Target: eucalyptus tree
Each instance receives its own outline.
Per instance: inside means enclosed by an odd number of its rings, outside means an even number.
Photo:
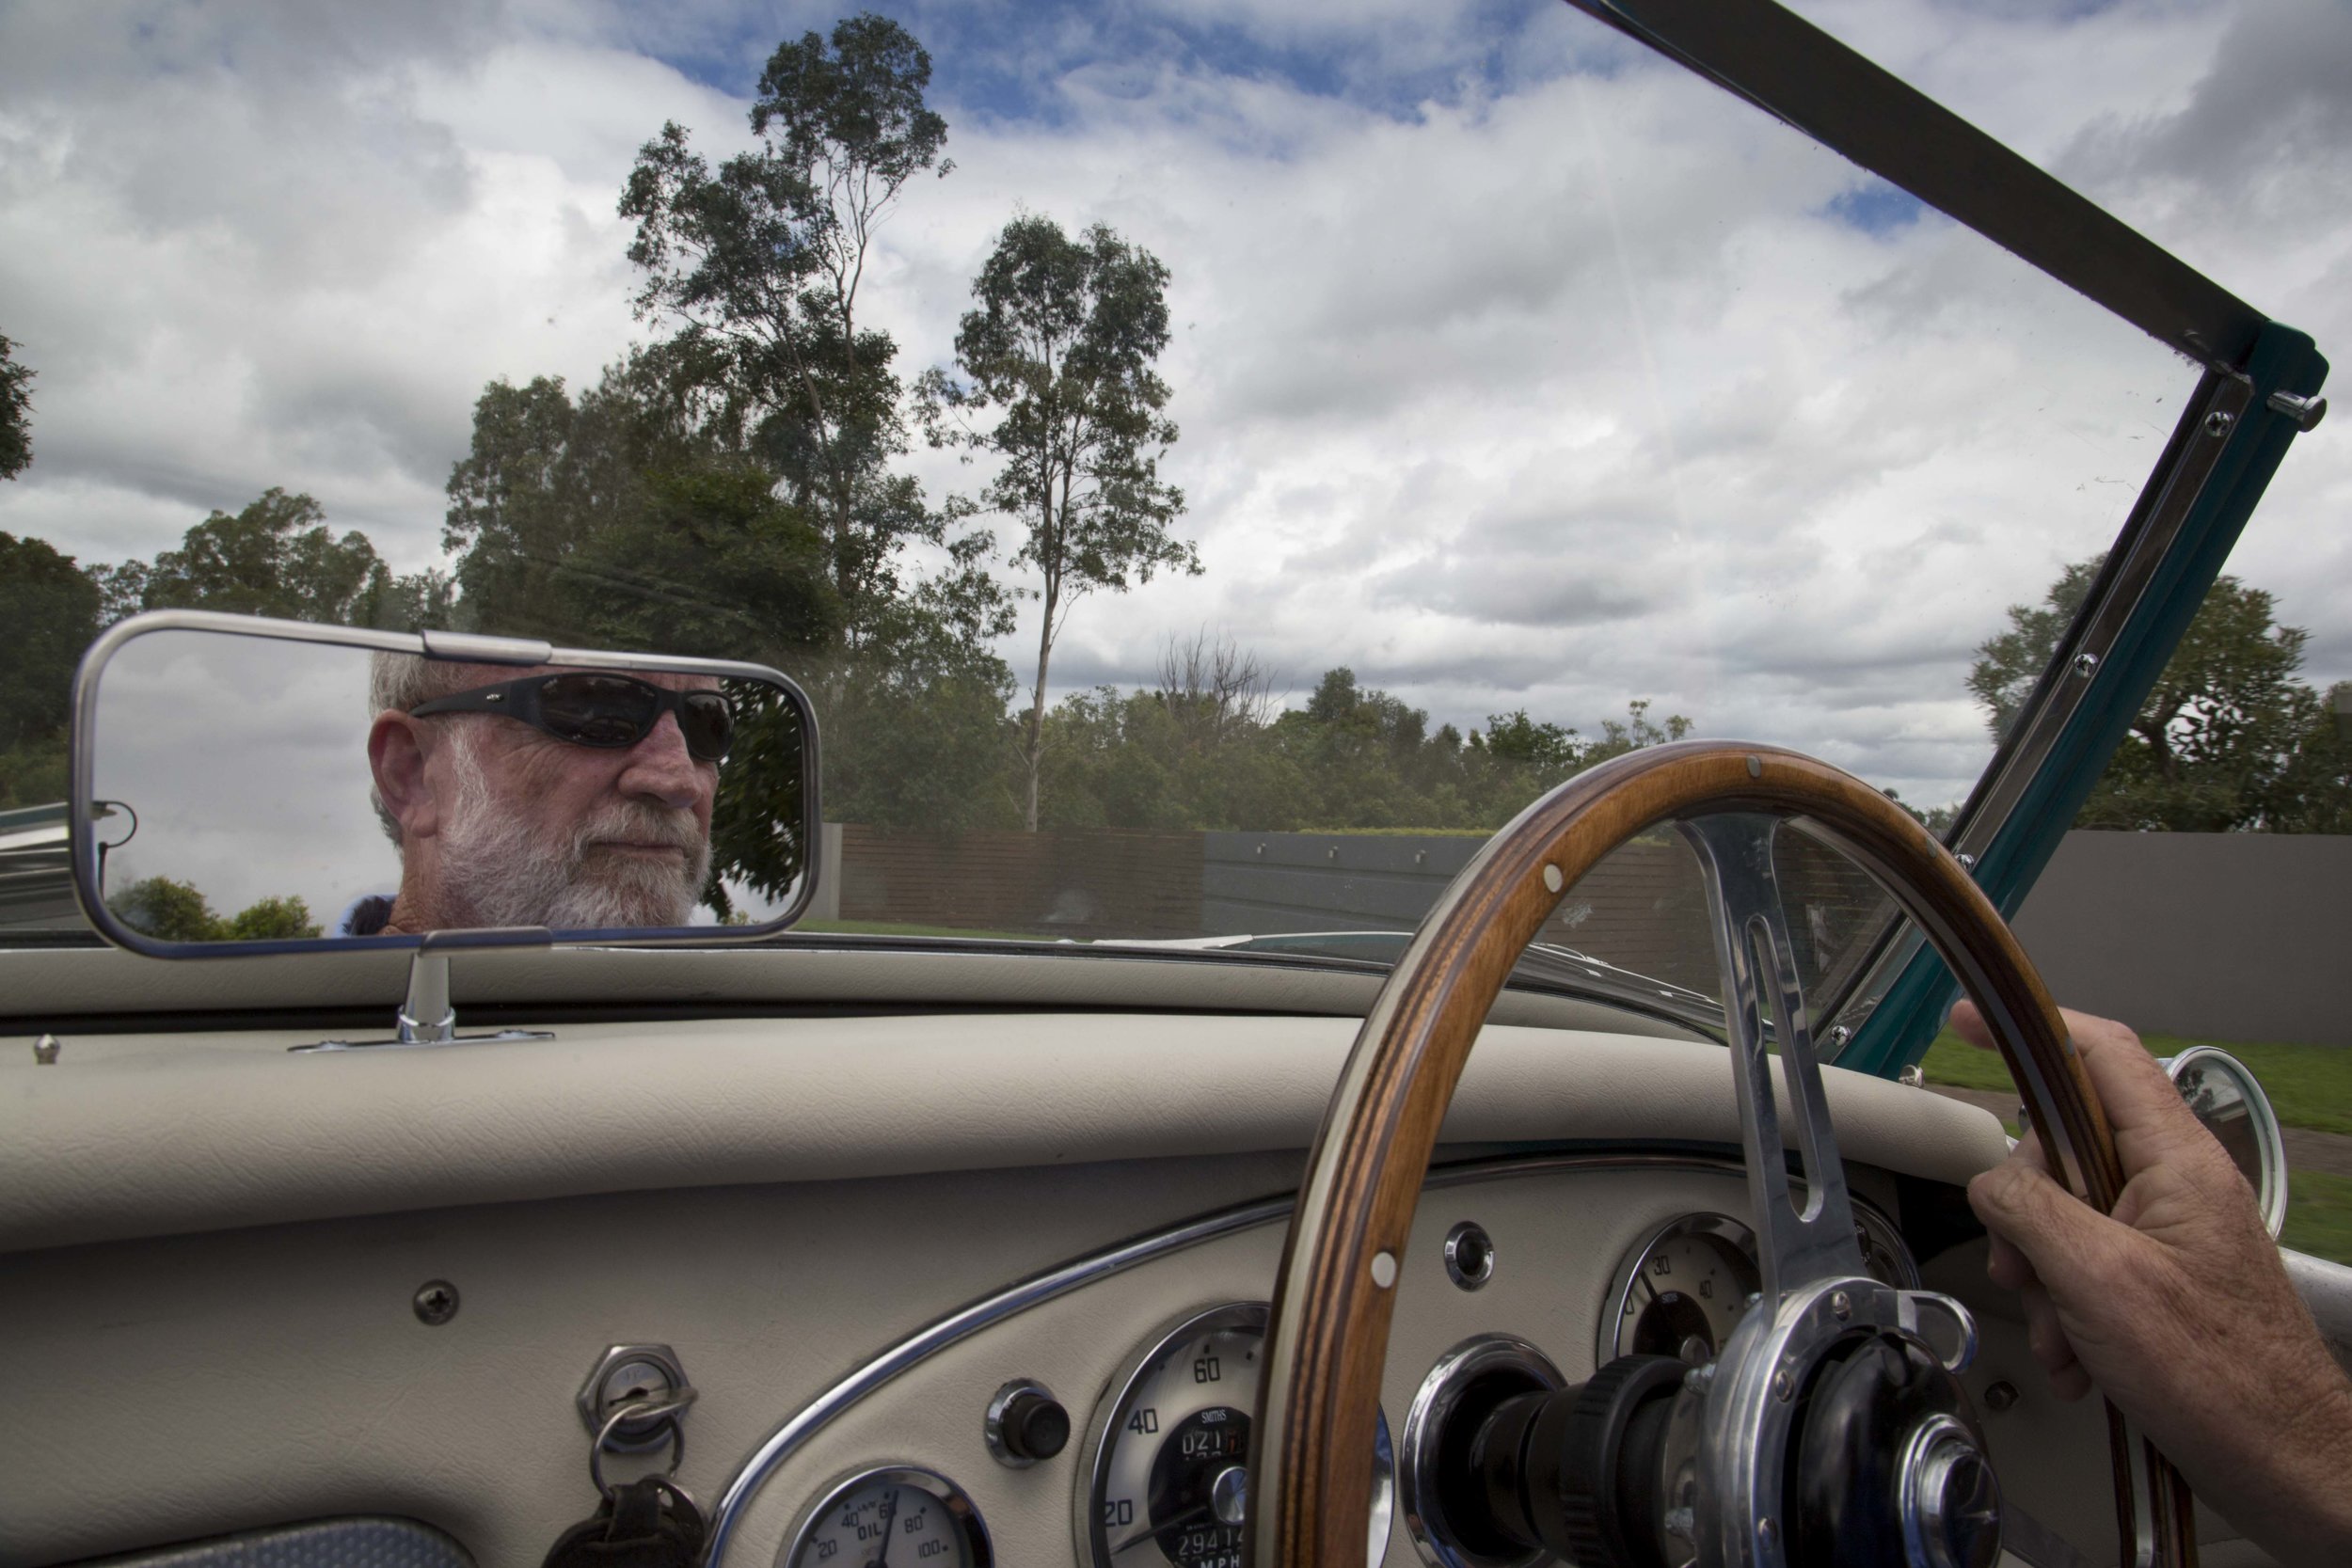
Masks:
[[[1049,217],[1023,214],[1006,225],[974,285],[977,308],[962,316],[954,344],[961,380],[934,368],[920,382],[917,404],[932,443],[990,456],[997,465],[977,503],[1014,521],[1023,536],[1011,565],[1035,569],[1041,614],[1030,706],[1022,741],[1025,827],[1038,827],[1041,758],[1046,739],[1046,694],[1054,647],[1078,600],[1096,591],[1122,593],[1163,569],[1200,572],[1196,549],[1170,531],[1184,509],[1183,492],[1159,477],[1158,461],[1179,433],[1165,412],[1170,390],[1153,366],[1169,341],[1166,265],[1099,223],[1073,240]]]
[[[321,504],[310,496],[273,487],[233,515],[217,510],[187,531],[179,548],[161,551],[152,560],[91,570],[104,595],[108,620],[143,610],[195,609],[332,624],[385,626],[405,630],[448,624],[452,584],[434,569],[408,578],[394,575],[365,534],[354,529],[336,535]]]
[[[30,386],[34,372],[12,357],[16,345],[4,335],[0,335],[0,479],[12,479],[30,464],[32,452],[29,429]]]
[[[897,592],[896,565],[912,539],[941,542],[945,519],[922,505],[906,505],[909,482],[890,480],[882,466],[905,448],[894,339],[859,317],[877,230],[915,176],[952,169],[940,156],[946,122],[924,103],[930,57],[898,22],[868,13],[838,22],[828,40],[813,31],[779,46],[765,66],[749,119],[759,145],[713,167],[675,121],[640,150],[618,206],[638,226],[628,256],[644,277],[634,303],[640,318],[666,325],[708,365],[720,419],[748,438],[783,477],[789,498],[827,533],[834,589],[849,616],[848,637],[859,640],[871,610]]]

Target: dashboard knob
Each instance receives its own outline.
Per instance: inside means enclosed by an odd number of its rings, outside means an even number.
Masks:
[[[1018,1468],[1054,1457],[1065,1449],[1073,1428],[1068,1411],[1044,1386],[1022,1379],[1003,1387],[990,1404],[986,1424],[988,1444],[998,1460]]]
[[[1026,1390],[1008,1403],[1004,1424],[1005,1447],[1017,1456],[1036,1460],[1051,1459],[1064,1449],[1071,1433],[1071,1418],[1062,1403],[1041,1390]]]

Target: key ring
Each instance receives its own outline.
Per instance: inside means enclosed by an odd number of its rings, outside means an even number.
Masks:
[[[682,1386],[659,1395],[648,1395],[615,1405],[598,1430],[592,1444],[589,1464],[591,1478],[601,1497],[611,1499],[616,1489],[604,1479],[601,1462],[607,1443],[622,1424],[631,1421],[658,1421],[666,1427],[671,1445],[671,1459],[661,1483],[687,1497],[683,1488],[677,1486],[674,1479],[682,1465],[684,1450],[683,1424],[678,1418],[696,1401],[696,1390],[690,1386]]]

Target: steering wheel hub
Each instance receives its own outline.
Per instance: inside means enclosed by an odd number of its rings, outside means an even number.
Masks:
[[[1907,1558],[1924,1568],[1990,1568],[1999,1556],[1999,1489],[1979,1438],[1949,1417],[1937,1417],[1915,1428],[1903,1458],[1899,1505]]]

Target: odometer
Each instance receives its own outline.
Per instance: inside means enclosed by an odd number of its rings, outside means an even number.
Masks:
[[[1202,1312],[1173,1326],[1129,1360],[1095,1415],[1084,1473],[1091,1479],[1077,1523],[1082,1557],[1098,1568],[1238,1568],[1249,1498],[1249,1439],[1263,1358],[1267,1309],[1262,1305],[1237,1304]],[[1392,1467],[1387,1425],[1383,1416],[1370,1463],[1375,1478],[1369,1561],[1376,1565],[1385,1550],[1392,1507]]]

